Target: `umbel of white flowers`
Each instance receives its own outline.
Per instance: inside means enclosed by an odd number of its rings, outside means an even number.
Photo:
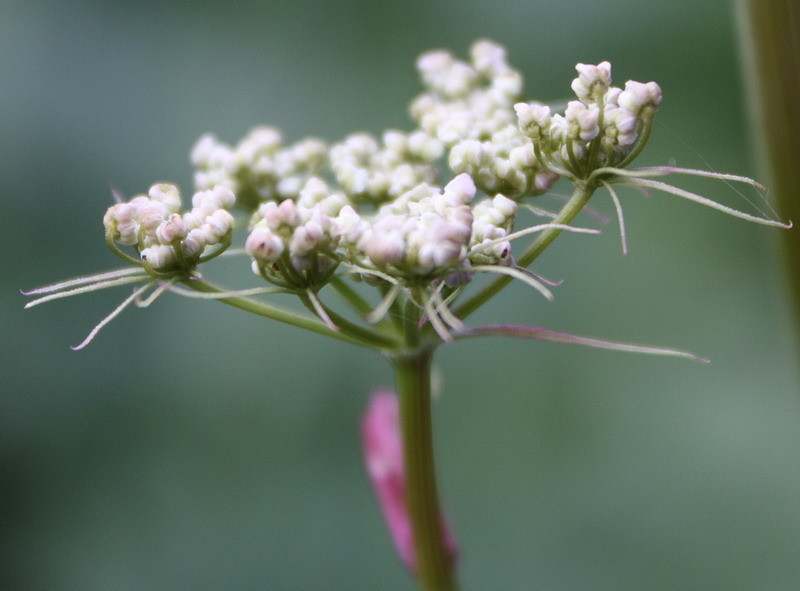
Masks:
[[[317,293],[331,282],[341,291],[343,278],[362,280],[379,288],[380,301],[365,313],[363,302],[354,307],[370,324],[380,321],[401,294],[425,313],[423,317],[445,342],[464,325],[449,309],[477,273],[495,273],[524,281],[548,298],[553,296],[542,278],[517,264],[511,241],[539,232],[597,232],[568,225],[575,213],[548,212],[526,201],[547,191],[560,176],[586,188],[586,199],[599,187],[607,188],[617,209],[624,249],[625,237],[621,205],[612,184],[627,184],[664,191],[751,221],[787,227],[781,223],[744,213],[655,179],[670,174],[689,174],[759,185],[748,178],[670,167],[628,168],[647,142],[662,95],[658,83],[628,81],[623,88],[612,86],[610,63],[578,64],[572,87],[576,97],[561,115],[541,102],[523,102],[523,76],[508,64],[504,47],[484,39],[473,44],[469,63],[441,49],[423,54],[416,63],[425,90],[411,102],[410,113],[418,127],[410,131],[388,130],[379,137],[357,132],[332,145],[311,137],[286,146],[280,132],[271,126],[256,127],[234,147],[207,133],[192,148],[196,190],[190,210],[182,211],[179,190],[171,184],[155,184],[148,193],[111,206],[104,219],[106,242],[113,251],[134,267],[68,281],[30,292],[39,297],[27,305],[127,283],[147,282],[96,327],[81,346],[131,302],[147,305],[167,289],[189,295],[176,284],[183,282],[197,289],[200,266],[229,248],[235,227],[248,227],[244,251],[250,256],[253,272],[274,286],[202,295],[221,298],[279,291],[297,294],[332,331],[340,330]],[[521,225],[522,209],[550,219]],[[233,206],[251,217],[248,223],[234,224]],[[146,300],[142,296],[150,287],[155,289]]]
[[[579,99],[568,103],[564,114],[551,115],[550,107],[537,103],[520,103],[515,105],[520,128],[531,141],[536,156],[548,169],[571,179],[584,179],[600,168],[623,167],[635,157],[643,146],[650,128],[648,124],[662,100],[662,91],[656,82],[642,83],[628,80],[624,90],[611,86],[611,66],[608,61],[597,65],[577,64],[579,76],[572,82],[572,88]]]
[[[193,209],[181,214],[181,198],[178,188],[169,184],[156,184],[151,187],[147,196],[140,195],[127,202],[114,204],[107,212],[103,220],[107,239],[113,248],[117,244],[134,247],[138,251],[141,263],[150,273],[168,275],[174,271],[192,271],[201,261],[207,247],[223,243],[223,249],[229,244],[235,218],[227,211],[235,203],[235,195],[228,189],[219,185],[213,189],[196,193],[192,200]]]

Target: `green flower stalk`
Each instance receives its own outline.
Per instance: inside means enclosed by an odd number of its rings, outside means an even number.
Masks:
[[[430,368],[437,347],[457,339],[496,335],[702,360],[696,355],[672,349],[627,344],[563,333],[540,327],[503,325],[469,326],[468,317],[512,281],[517,279],[550,301],[558,284],[537,274],[531,266],[563,231],[591,235],[600,230],[571,225],[598,189],[608,192],[617,212],[623,251],[627,251],[624,218],[616,186],[626,185],[671,194],[749,221],[780,227],[791,226],[733,209],[664,181],[670,175],[696,175],[761,187],[749,178],[673,167],[630,167],[647,143],[663,95],[658,83],[628,81],[623,88],[613,86],[610,63],[579,64],[572,88],[576,96],[561,114],[540,102],[522,100],[522,75],[508,64],[504,48],[484,39],[473,44],[469,63],[441,50],[426,53],[416,62],[425,90],[411,102],[410,114],[418,126],[410,131],[388,130],[380,138],[356,133],[333,145],[311,137],[286,147],[277,129],[259,126],[234,147],[205,134],[192,149],[196,188],[191,209],[184,209],[176,186],[156,184],[146,194],[111,206],[104,219],[106,245],[128,264],[125,268],[67,281],[28,292],[34,298],[26,307],[111,287],[139,284],[133,293],[95,327],[77,349],[87,346],[101,329],[133,302],[144,308],[165,293],[220,301],[238,309],[380,352],[396,369],[397,420],[368,421],[365,434],[368,468],[401,556],[423,589],[456,589],[454,542],[441,515],[434,468]],[[215,257],[247,256],[259,285],[235,289],[220,288],[204,279],[204,264]],[[572,182],[574,193],[557,212],[530,203],[560,179]],[[296,297],[308,312],[292,312],[272,303],[277,296]],[[246,229],[243,249],[230,249],[239,228]],[[477,291],[471,285],[480,273],[494,278]],[[375,453],[388,438],[391,453]],[[334,292],[341,302],[335,309],[329,302]]]
[[[795,173],[800,154],[800,103],[797,98],[800,93],[800,4],[794,0],[738,0],[736,4],[739,28],[739,44],[754,147],[759,170],[768,181],[782,214],[795,219],[800,215],[800,190]],[[782,235],[784,255],[793,296],[796,320],[800,323],[800,236],[796,231]]]

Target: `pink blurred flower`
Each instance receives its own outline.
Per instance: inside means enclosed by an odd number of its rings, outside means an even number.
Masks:
[[[385,390],[378,390],[372,396],[362,422],[362,437],[367,471],[375,491],[387,525],[397,551],[405,565],[412,573],[416,573],[416,559],[414,547],[412,526],[409,517],[406,502],[402,438],[400,426],[398,398],[394,392]],[[451,560],[455,561],[457,550],[456,543],[445,521],[443,528],[444,543]]]

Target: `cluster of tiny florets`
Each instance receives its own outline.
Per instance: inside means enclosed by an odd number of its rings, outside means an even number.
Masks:
[[[517,203],[501,194],[497,194],[494,198],[482,200],[474,206],[472,232],[470,243],[470,259],[472,263],[509,265],[512,261],[510,241],[505,239],[511,232],[517,210]]]
[[[327,278],[339,263],[346,262],[368,275],[372,270],[396,276],[399,280],[412,282],[421,277],[442,277],[468,270],[472,262],[497,264],[510,261],[510,244],[501,240],[510,230],[516,210],[516,203],[501,195],[480,202],[473,210],[472,201],[476,191],[475,184],[467,174],[460,174],[443,188],[421,184],[369,214],[359,214],[345,194],[333,192],[321,179],[311,179],[303,189],[298,200],[271,201],[261,205],[254,215],[245,249],[253,259],[253,271],[278,285],[297,288],[319,287],[320,278]]]
[[[281,133],[273,127],[256,127],[234,147],[221,142],[212,134],[206,134],[197,141],[191,152],[191,160],[196,169],[195,176],[195,186],[199,190],[222,186],[229,188],[237,195],[238,205],[245,208],[254,209],[262,200],[296,198],[307,180],[319,172],[326,162],[327,145],[317,138],[307,138],[289,146],[284,146]]]
[[[563,114],[552,114],[546,105],[521,102],[523,77],[507,63],[505,48],[486,40],[474,43],[468,63],[441,49],[423,54],[416,63],[425,89],[411,104],[411,114],[420,127],[409,132],[388,130],[378,138],[366,133],[353,134],[330,146],[312,137],[285,147],[281,133],[273,127],[256,127],[234,147],[221,142],[209,133],[199,139],[192,151],[197,192],[192,211],[180,214],[180,195],[173,185],[154,185],[149,194],[112,207],[106,216],[106,231],[112,242],[137,247],[144,265],[157,272],[192,269],[201,259],[206,248],[230,239],[234,219],[227,210],[235,203],[253,212],[245,245],[255,273],[285,289],[316,292],[343,263],[364,276],[418,285],[421,278],[463,282],[471,277],[471,268],[513,264],[511,242],[519,198],[545,192],[560,175],[575,177],[588,174],[590,166],[616,166],[630,156],[642,134],[642,122],[649,120],[662,99],[658,84],[628,82],[624,90],[612,86],[609,62],[592,65],[579,64],[572,88],[579,100],[571,101]],[[455,176],[449,183],[438,183],[438,160],[443,157]],[[475,199],[480,190],[487,197]]]
[[[359,239],[358,246],[365,256],[369,264],[379,269],[395,273],[405,277],[418,276],[441,275],[461,266],[467,255],[472,228],[473,217],[471,203],[475,193],[475,185],[468,175],[463,174],[456,177],[442,189],[422,184],[379,209],[372,222]]]
[[[629,80],[623,89],[611,85],[611,66],[607,61],[596,65],[577,64],[578,76],[571,85],[578,99],[568,103],[564,114],[552,114],[548,106],[537,103],[517,103],[515,107],[521,131],[532,140],[536,156],[552,170],[572,178],[585,178],[598,168],[625,166],[639,151],[645,129],[662,100],[661,88],[654,82],[642,83]]]
[[[676,173],[764,187],[745,177],[670,166],[627,168],[645,146],[663,93],[657,83],[628,81],[623,88],[613,87],[610,63],[579,64],[571,87],[577,97],[559,114],[539,102],[522,102],[522,76],[507,63],[505,49],[487,40],[474,43],[468,63],[441,49],[423,54],[416,63],[425,89],[411,104],[410,112],[418,127],[408,132],[389,130],[378,136],[357,132],[332,145],[311,137],[286,146],[280,132],[272,127],[256,127],[234,147],[207,133],[198,140],[191,153],[197,190],[190,210],[182,211],[180,191],[172,184],[155,184],[148,193],[111,206],[104,218],[106,241],[111,250],[134,266],[69,280],[27,292],[35,297],[27,306],[116,286],[143,283],[97,325],[75,349],[84,348],[105,325],[133,303],[145,308],[167,291],[207,299],[218,299],[251,312],[396,355],[429,348],[432,342],[424,340],[425,325],[445,343],[459,336],[497,334],[697,358],[680,352],[613,343],[529,327],[499,325],[469,330],[463,321],[513,278],[520,281],[552,300],[551,284],[528,268],[561,231],[595,234],[599,231],[570,225],[598,188],[605,187],[615,205],[624,253],[626,244],[622,205],[612,185],[618,183],[669,193],[749,221],[787,228],[789,224],[740,211],[658,179]],[[222,254],[231,244],[236,219],[229,211],[235,205],[251,216],[244,248],[226,254],[249,254],[253,272],[274,285],[226,291],[202,280],[200,265]],[[574,183],[575,191],[557,214],[522,200],[546,192],[560,176]],[[248,298],[269,293],[293,293],[323,323]],[[502,276],[454,308],[464,288],[481,272]],[[516,229],[517,213],[521,206],[550,220]],[[333,289],[351,309],[349,317],[322,302]],[[512,253],[512,241],[541,232],[517,258]],[[345,279],[379,288],[380,301],[350,286]]]
[[[372,135],[364,133],[352,134],[342,142],[331,147],[329,156],[331,169],[341,187],[353,200],[380,203],[395,198],[420,184],[436,182],[437,170],[433,163],[443,154],[443,146],[439,141],[420,130],[410,133],[390,130],[383,133],[380,144]]]
[[[446,51],[438,50],[423,54],[416,64],[427,91],[414,100],[411,106],[411,114],[423,130],[443,143],[448,151],[448,163],[453,173],[468,173],[480,189],[490,194],[503,193],[512,196],[541,193],[547,190],[557,179],[557,175],[543,167],[537,160],[529,140],[519,129],[513,107],[522,97],[523,77],[507,63],[505,49],[497,44],[484,40],[475,43],[471,50],[471,63],[460,61]]]
[[[274,283],[289,288],[304,289],[321,287],[342,259],[337,249],[342,232],[338,218],[344,207],[353,212],[347,198],[342,194],[332,192],[324,181],[312,177],[300,191],[297,200],[269,201],[259,206],[251,221],[251,229],[245,244],[246,251],[253,259],[253,271]]]
[[[115,204],[105,213],[104,222],[107,239],[121,245],[136,247],[143,265],[156,272],[163,273],[192,270],[204,254],[207,248],[230,240],[235,218],[227,211],[235,203],[235,196],[229,189],[219,186],[211,190],[197,192],[192,199],[193,208],[181,214],[181,198],[178,188],[170,184],[154,184],[146,195],[139,195],[127,202]]]
[[[377,137],[367,133],[352,134],[332,146],[311,137],[287,146],[277,128],[257,127],[233,147],[208,134],[201,137],[192,150],[197,192],[190,212],[180,213],[180,195],[173,185],[153,185],[149,194],[112,207],[106,216],[106,232],[111,243],[137,247],[142,265],[152,274],[186,273],[208,258],[207,247],[230,241],[234,218],[227,210],[234,204],[253,212],[245,245],[254,272],[277,286],[312,299],[341,266],[373,283],[383,281],[413,290],[426,285],[431,294],[445,284],[451,287],[470,281],[475,271],[486,271],[518,275],[514,265],[510,240],[535,230],[513,231],[520,199],[545,192],[559,176],[584,177],[594,168],[620,165],[635,152],[644,128],[662,99],[658,84],[628,82],[624,89],[612,87],[610,64],[577,65],[578,76],[571,85],[578,99],[570,102],[563,114],[552,114],[544,104],[520,102],[523,86],[522,75],[507,63],[505,48],[486,40],[473,43],[469,63],[444,50],[425,52],[416,63],[425,90],[412,103],[410,112],[419,127],[409,132],[390,130]],[[455,175],[448,183],[439,181],[442,159]]]

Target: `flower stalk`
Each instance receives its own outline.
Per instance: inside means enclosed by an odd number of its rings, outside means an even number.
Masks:
[[[796,169],[800,154],[800,104],[797,99],[800,92],[800,4],[794,0],[738,0],[737,9],[742,66],[750,117],[752,139],[760,173],[767,179],[778,202],[780,213],[790,219],[800,219],[800,185],[797,181]],[[781,235],[785,261],[792,289],[796,319],[800,324],[800,232],[788,232]]]
[[[431,366],[434,349],[427,347],[393,357],[392,361],[395,371],[400,407],[400,418],[408,516],[411,526],[416,572],[420,589],[431,591],[452,591],[457,589],[454,557],[447,545],[443,521],[438,497],[435,470],[431,413]]]
[[[552,222],[554,226],[569,225],[586,205],[592,196],[596,188],[594,183],[581,182],[576,184],[573,194]],[[514,279],[506,274],[496,278],[489,284],[458,307],[454,312],[459,318],[463,319],[473,313],[510,283]],[[518,263],[519,267],[527,267],[562,233],[563,228],[554,227],[545,230],[539,235],[520,257]]]

